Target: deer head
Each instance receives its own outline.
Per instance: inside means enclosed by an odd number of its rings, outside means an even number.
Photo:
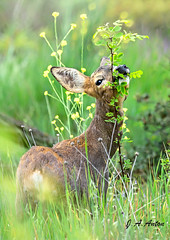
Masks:
[[[115,82],[116,78],[112,76],[111,68],[111,64],[110,63],[109,58],[104,57],[101,61],[100,66],[90,77],[83,74],[77,70],[72,68],[60,67],[53,67],[51,68],[51,72],[52,74],[61,85],[67,90],[71,92],[78,93],[82,93],[84,92],[91,96],[96,98],[98,100],[104,101],[104,103],[109,104],[111,100],[117,93],[116,89],[111,87],[107,83],[111,82],[109,83]],[[126,75],[129,73],[129,69],[125,66],[127,65],[123,65],[118,67],[113,68],[114,70],[119,72],[126,76],[126,79],[119,79],[119,83],[124,82],[122,81],[127,82],[127,88],[129,85],[129,77]]]

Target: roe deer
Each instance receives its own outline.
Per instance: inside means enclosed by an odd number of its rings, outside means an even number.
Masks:
[[[77,190],[79,194],[84,192],[88,195],[88,185],[87,166],[89,166],[91,178],[92,178],[99,189],[100,189],[104,178],[105,182],[105,193],[107,189],[108,172],[106,169],[107,167],[108,153],[111,158],[117,149],[117,139],[120,139],[122,134],[120,129],[122,122],[109,122],[105,113],[112,112],[114,117],[118,113],[114,106],[110,105],[111,100],[117,95],[117,90],[105,83],[113,82],[116,78],[112,76],[111,68],[112,68],[108,58],[104,57],[101,61],[100,66],[90,77],[86,76],[75,69],[63,67],[51,67],[51,73],[64,88],[71,92],[80,93],[84,92],[91,96],[96,98],[96,110],[94,118],[86,131],[82,134],[74,139],[64,140],[56,144],[52,147],[34,146],[26,153],[21,158],[17,171],[17,186],[16,207],[17,215],[20,216],[23,212],[23,207],[25,207],[29,201],[34,208],[38,201],[45,201],[47,196],[50,196],[57,201],[62,197],[65,191],[65,180],[66,178],[72,190]],[[129,70],[124,64],[116,68],[120,73],[124,74],[126,78],[117,80],[120,82],[124,81],[127,83],[126,87],[129,88],[129,78],[128,76]],[[119,96],[117,105],[119,106],[119,115],[123,116],[123,101],[125,100],[125,96]],[[101,140],[104,145],[105,149],[102,147]]]

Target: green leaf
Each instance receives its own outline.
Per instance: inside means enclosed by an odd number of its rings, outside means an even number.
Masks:
[[[123,87],[127,85],[127,82],[123,82],[122,81],[121,86],[123,86]]]
[[[105,39],[110,38],[110,35],[109,34],[105,32],[102,32],[100,33],[101,37]]]
[[[119,38],[124,35],[123,34],[122,32],[121,32],[119,32],[115,34],[114,36],[115,38]]]
[[[114,42],[111,42],[108,44],[110,48],[115,48],[116,46]]]
[[[124,96],[126,93],[125,87],[121,85],[121,91]]]
[[[116,32],[121,30],[121,27],[120,26],[116,26],[113,28],[114,29],[112,30]]]
[[[94,43],[96,44],[94,45],[99,46],[106,46],[107,42],[104,40],[100,40]]]
[[[119,59],[121,57],[125,54],[122,53],[120,53],[117,55]]]
[[[106,112],[106,116],[111,117],[113,116],[113,113],[112,112],[108,112],[107,114]]]

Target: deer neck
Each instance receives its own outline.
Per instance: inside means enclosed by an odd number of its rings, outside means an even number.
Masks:
[[[117,143],[115,143],[115,141],[118,137],[121,138],[121,133],[120,128],[122,124],[122,120],[119,124],[116,120],[116,122],[108,122],[109,118],[109,117],[105,115],[110,112],[112,112],[114,117],[116,118],[117,117],[117,113],[115,109],[115,107],[112,107],[100,100],[96,100],[96,110],[94,118],[86,132],[88,142],[88,138],[90,142],[94,141],[98,141],[98,145],[99,145],[99,143],[101,148],[101,143],[100,141],[101,139],[107,151],[107,153],[110,153],[110,157],[112,157],[115,152],[117,148]],[[123,110],[119,110],[119,115],[123,115]],[[122,102],[120,108],[121,109],[122,109]],[[119,135],[120,132],[120,137]]]

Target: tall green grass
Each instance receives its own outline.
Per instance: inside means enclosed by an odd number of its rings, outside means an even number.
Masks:
[[[40,204],[36,215],[31,212],[27,220],[22,223],[16,219],[15,210],[15,173],[20,157],[25,150],[21,148],[11,140],[11,136],[1,131],[0,148],[0,239],[133,239],[168,239],[169,229],[169,209],[168,211],[169,202],[168,183],[162,168],[161,174],[158,179],[156,169],[150,169],[146,183],[133,180],[133,189],[129,193],[132,200],[130,206],[127,198],[122,193],[122,185],[120,180],[113,181],[108,190],[107,200],[106,204],[102,201],[100,202],[94,193],[95,188],[90,187],[91,199],[89,203],[86,198],[76,204],[67,196],[67,205],[61,206],[58,210],[56,206],[50,205],[48,207],[47,219],[43,215],[43,210]],[[51,53],[42,41],[37,39],[37,42],[22,51],[16,51],[15,45],[10,47],[7,52],[5,57],[1,55],[0,76],[0,111],[10,115],[18,119],[22,119],[30,125],[35,126],[41,130],[52,134],[51,124],[45,99],[44,90],[52,94],[54,93],[47,79],[44,79],[42,75],[47,66],[56,64],[55,60],[50,56]],[[125,105],[128,109],[128,127],[131,131],[129,135],[137,145],[142,144],[145,140],[145,135],[142,124],[138,120],[146,110],[153,107],[155,101],[166,99],[168,94],[167,81],[169,77],[168,64],[166,55],[162,54],[163,43],[161,38],[154,36],[150,36],[150,41],[137,43],[125,50],[125,54],[124,61],[127,65],[133,71],[140,69],[145,73],[140,80],[132,80],[130,88],[130,93]],[[66,46],[63,58],[66,66],[70,67],[74,67],[80,70],[81,66],[81,40],[78,36],[79,32],[75,32],[69,39],[70,45]],[[85,37],[84,66],[87,70],[88,75],[92,73],[99,65],[100,59],[103,55],[108,55],[105,51],[96,49],[89,39],[89,35],[96,30],[91,27],[89,34]],[[61,117],[62,121],[67,124],[63,111],[62,103],[50,98],[49,103],[52,119],[56,114]],[[132,226],[142,218],[142,225],[151,220],[154,222],[158,221],[165,224],[161,227],[147,226]],[[149,93],[151,100],[150,104],[136,101],[137,95],[141,95],[145,93]],[[93,100],[90,98],[84,98],[84,110],[86,113],[86,106],[91,104]],[[126,230],[126,224],[130,218],[133,224]],[[48,30],[50,39],[53,34]],[[56,87],[60,92],[60,88],[56,82]],[[73,124],[74,133],[76,134],[76,128]],[[120,192],[116,191],[115,185]],[[137,161],[140,162],[140,155]],[[6,135],[7,142],[4,141]]]
[[[1,216],[0,221],[0,239],[29,239],[87,239],[145,239],[168,239],[169,233],[169,209],[168,211],[169,202],[168,183],[165,177],[163,168],[159,178],[156,177],[156,169],[153,169],[148,176],[147,182],[143,183],[134,179],[133,183],[133,188],[128,193],[131,200],[131,207],[127,197],[121,193],[121,186],[118,180],[113,181],[113,185],[109,187],[107,197],[106,203],[95,195],[93,190],[90,196],[90,200],[84,199],[75,204],[68,192],[66,192],[67,203],[65,202],[63,206],[61,201],[59,207],[53,204],[47,205],[47,214],[44,216],[43,206],[40,204],[35,216],[34,212],[30,212],[28,218],[23,222],[19,222],[16,217],[15,210],[15,176],[13,173],[15,170],[12,165],[10,171],[6,174],[4,174],[1,167],[0,182],[0,212]],[[131,218],[131,224],[126,230],[126,225]],[[150,225],[157,222],[163,226],[158,226]],[[141,219],[141,224],[137,225],[140,221]]]

